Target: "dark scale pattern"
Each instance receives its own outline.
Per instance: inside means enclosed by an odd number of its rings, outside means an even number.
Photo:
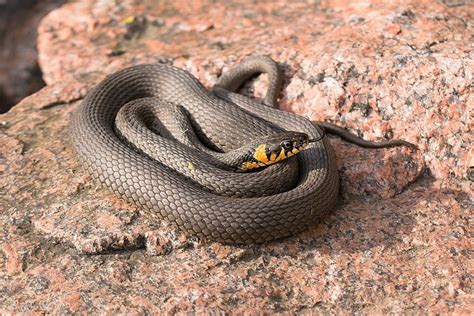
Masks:
[[[71,128],[72,141],[76,151],[95,179],[118,195],[139,206],[151,216],[166,220],[179,228],[197,236],[223,242],[238,243],[264,242],[287,236],[299,232],[318,221],[334,207],[338,191],[338,179],[334,156],[327,139],[311,145],[296,157],[259,173],[279,180],[265,182],[276,191],[266,191],[250,177],[246,180],[229,180],[226,189],[221,189],[217,183],[228,177],[213,174],[214,170],[206,166],[206,175],[200,171],[196,175],[202,182],[180,172],[194,156],[173,142],[166,143],[169,153],[155,160],[133,149],[114,133],[114,122],[118,112],[128,102],[142,98],[151,97],[183,106],[189,114],[195,130],[219,149],[226,151],[237,148],[249,140],[274,133],[276,129],[291,130],[307,133],[310,138],[320,137],[321,131],[305,118],[267,106],[262,106],[243,96],[234,93],[240,84],[256,73],[267,72],[272,80],[264,104],[274,106],[281,83],[281,76],[274,61],[266,57],[254,57],[248,59],[226,74],[218,84],[214,93],[207,90],[191,75],[185,71],[166,65],[142,65],[120,71],[108,77],[95,88],[86,98],[83,105],[74,117]],[[286,177],[280,178],[284,168],[295,169],[299,177],[295,186],[285,187]],[[136,138],[138,142],[149,142],[148,136]],[[238,181],[251,181],[240,183],[232,192],[232,187]],[[203,183],[215,185],[205,189]],[[243,189],[253,193],[242,193]],[[274,189],[284,187],[283,191]]]
[[[194,134],[184,132],[192,130],[186,115],[180,111],[177,105],[154,98],[144,98],[132,101],[123,106],[116,117],[116,128],[121,136],[126,141],[155,160],[164,164],[172,161],[174,170],[198,184],[205,190],[217,194],[232,197],[252,197],[272,195],[286,191],[294,187],[299,177],[299,169],[297,164],[289,161],[274,165],[259,172],[237,173],[231,170],[222,169],[232,163],[224,164],[223,161],[228,162],[244,157],[253,155],[254,149],[259,143],[258,141],[228,153],[219,153],[213,152],[201,144]],[[147,127],[155,118],[159,118],[162,127],[157,127],[159,135]],[[197,150],[192,150],[193,146]]]

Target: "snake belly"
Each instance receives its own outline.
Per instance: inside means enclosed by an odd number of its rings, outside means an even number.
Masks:
[[[153,160],[132,148],[118,137],[114,130],[114,121],[119,110],[130,101],[151,97],[181,105],[188,112],[193,128],[218,150],[226,151],[237,148],[250,139],[275,133],[275,128],[306,133],[311,138],[318,138],[322,132],[305,118],[271,107],[276,100],[274,93],[278,89],[279,73],[266,71],[268,65],[277,65],[271,59],[264,57],[255,57],[244,61],[224,76],[216,90],[210,92],[191,74],[178,68],[163,64],[134,66],[120,71],[107,77],[87,95],[72,121],[70,130],[73,147],[82,162],[95,180],[119,196],[136,205],[150,217],[169,222],[178,228],[198,237],[226,243],[262,243],[295,234],[320,221],[335,205],[338,192],[338,177],[334,154],[327,138],[313,144],[287,162],[297,169],[299,175],[296,184],[289,189],[275,194],[249,197],[237,197],[221,195],[206,189],[183,176],[172,167],[176,162],[172,159],[166,162]],[[263,70],[271,75],[269,91],[263,105],[234,92],[247,74]],[[282,172],[282,168],[277,165],[266,168],[273,172]],[[274,181],[274,186],[283,185]]]

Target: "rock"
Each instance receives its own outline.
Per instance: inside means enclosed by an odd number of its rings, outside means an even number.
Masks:
[[[64,0],[4,0],[0,2],[0,113],[4,113],[12,106],[17,103],[23,98],[35,92],[45,85],[41,77],[41,71],[38,66],[37,61],[36,38],[37,34],[36,30],[40,20],[47,14],[47,12],[65,2]]]
[[[0,307],[7,312],[67,313],[82,312],[142,313],[203,311],[254,313],[258,311],[277,312],[398,313],[402,312],[467,313],[472,285],[469,281],[469,220],[472,216],[472,160],[472,137],[468,133],[473,106],[471,88],[473,54],[468,50],[473,27],[471,6],[448,6],[436,1],[353,1],[335,1],[330,4],[271,2],[251,2],[233,6],[224,2],[171,2],[93,1],[70,2],[49,14],[39,25],[39,60],[47,86],[0,117],[0,241],[0,279]],[[232,246],[195,240],[158,221],[142,216],[139,210],[96,185],[80,165],[70,146],[67,129],[72,115],[89,89],[107,74],[129,65],[163,61],[188,70],[210,87],[220,74],[245,57],[254,53],[270,55],[283,66],[286,82],[280,101],[281,107],[318,120],[336,121],[369,140],[400,138],[416,143],[421,150],[413,152],[406,148],[370,150],[350,145],[336,138],[332,139],[338,160],[342,188],[341,201],[334,213],[317,226],[294,237],[264,245]],[[266,85],[265,77],[247,84],[241,92],[261,98]]]

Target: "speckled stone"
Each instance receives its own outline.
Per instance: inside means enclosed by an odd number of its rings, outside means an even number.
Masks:
[[[0,304],[1,312],[54,313],[238,312],[361,313],[367,314],[440,313],[470,314],[473,309],[470,223],[473,217],[473,136],[469,132],[473,107],[472,81],[473,59],[470,37],[473,32],[472,5],[448,6],[436,1],[340,1],[266,2],[148,1],[89,1],[69,3],[45,17],[39,29],[40,62],[48,86],[0,116]],[[67,128],[80,99],[105,75],[126,66],[149,62],[167,62],[188,70],[210,87],[219,75],[247,55],[269,54],[283,66],[286,80],[280,103],[283,108],[316,119],[340,123],[369,140],[400,138],[419,144],[419,152],[403,148],[372,150],[358,148],[335,138],[331,140],[337,155],[342,188],[341,199],[336,211],[319,225],[292,238],[263,245],[239,247],[198,240],[141,215],[139,210],[97,186],[81,167],[70,147]],[[261,97],[265,87],[265,77],[246,86],[242,91]]]

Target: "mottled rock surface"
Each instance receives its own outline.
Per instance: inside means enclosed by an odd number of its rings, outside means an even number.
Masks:
[[[129,312],[226,311],[245,312],[266,311],[396,313],[472,313],[471,223],[473,207],[472,184],[473,177],[472,126],[473,97],[472,4],[448,6],[436,1],[303,1],[243,2],[107,1],[89,1],[67,4],[49,14],[41,23],[38,42],[40,63],[47,86],[0,117],[0,306],[3,311],[30,312]],[[286,80],[280,103],[283,108],[317,120],[336,121],[369,140],[400,138],[418,144],[420,151],[412,152],[406,148],[367,150],[332,139],[338,158],[342,188],[341,201],[334,213],[321,224],[297,236],[269,244],[238,247],[200,241],[176,231],[164,223],[149,221],[139,210],[97,186],[85,172],[70,149],[67,127],[85,92],[107,74],[126,66],[150,62],[166,62],[187,69],[210,87],[221,73],[243,58],[254,53],[271,55],[284,68]],[[246,86],[243,92],[261,97],[265,87],[265,77]]]

